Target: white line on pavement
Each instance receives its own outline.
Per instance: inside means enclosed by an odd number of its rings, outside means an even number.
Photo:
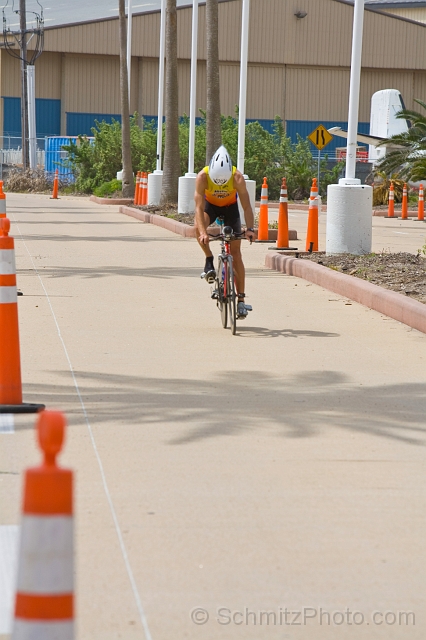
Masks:
[[[16,227],[39,280],[52,314],[53,319],[68,363],[75,388],[82,410],[100,471],[104,489],[115,527],[119,542],[120,547],[140,618],[143,627],[146,640],[153,640],[149,629],[144,610],[133,573],[116,513],[109,490],[104,469],[89,420],[73,367],[63,338],[60,329],[52,304],[40,274],[23,237],[17,221],[12,214]]]
[[[8,433],[6,434],[14,433],[14,415],[12,414],[0,414],[0,433]]]
[[[0,527],[0,634],[7,634],[11,633],[14,596],[16,577],[19,530],[19,526],[15,525],[4,525]]]

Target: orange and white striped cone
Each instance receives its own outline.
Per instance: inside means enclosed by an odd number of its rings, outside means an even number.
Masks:
[[[6,196],[3,190],[3,181],[0,181],[0,218],[5,218],[6,216]]]
[[[388,218],[393,218],[394,216],[394,184],[392,181],[389,189],[388,208]]]
[[[148,174],[145,172],[143,175],[142,194],[142,205],[147,205],[147,199],[148,179]]]
[[[139,186],[140,178],[140,173],[139,171],[137,172],[136,181],[134,195],[134,202],[133,200],[134,205],[137,205],[138,203]]]
[[[419,188],[418,209],[418,221],[424,221],[424,193],[423,184],[420,184]]]
[[[264,179],[261,191],[261,199],[259,215],[258,229],[258,233],[256,242],[269,242],[269,225],[268,202],[268,188],[267,179],[265,176]]]
[[[404,183],[403,188],[402,206],[401,213],[401,219],[403,220],[407,220],[408,218],[408,198],[407,185],[408,184]]]
[[[22,402],[22,390],[20,356],[16,272],[14,242],[13,237],[9,236],[10,222],[7,217],[0,219],[0,340],[0,413],[29,413],[36,412],[44,408],[44,405],[36,404],[26,404]]]
[[[318,251],[318,223],[319,219],[318,206],[318,194],[317,179],[313,178],[310,196],[308,216],[308,221],[306,241],[306,251],[312,252],[313,251]]]
[[[282,183],[280,193],[280,199],[278,221],[277,246],[275,247],[283,249],[288,248],[289,241],[288,218],[288,196],[286,178],[282,177]]]
[[[140,175],[140,179],[138,191],[138,205],[142,206],[143,194],[143,189],[144,172],[141,172]]]
[[[38,442],[44,454],[43,464],[26,470],[24,484],[23,511],[18,566],[17,587],[12,635],[12,640],[74,640],[74,578],[73,517],[73,471],[56,466],[56,457],[62,447],[66,422],[65,416],[61,412],[45,411],[40,414],[37,423]]]
[[[58,169],[56,169],[53,183],[53,189],[51,199],[58,199],[58,192],[59,182],[58,173]]]

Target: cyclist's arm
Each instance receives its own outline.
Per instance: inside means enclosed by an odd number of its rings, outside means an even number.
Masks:
[[[207,174],[202,170],[197,176],[195,186],[195,192],[194,196],[195,206],[195,226],[198,231],[199,237],[199,241],[205,244],[209,241],[209,239],[205,222],[204,210],[205,200],[205,191],[207,187]]]
[[[234,176],[234,184],[237,191],[240,202],[243,209],[247,228],[254,228],[254,214],[251,205],[249,195],[247,190],[246,183],[244,177],[241,172],[237,170]],[[247,237],[252,233],[247,231],[246,235]]]

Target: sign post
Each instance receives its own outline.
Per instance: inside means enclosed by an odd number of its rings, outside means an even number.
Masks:
[[[321,123],[316,129],[309,134],[308,138],[314,145],[318,150],[318,162],[317,179],[318,191],[319,193],[320,177],[320,168],[321,150],[330,143],[333,137]]]

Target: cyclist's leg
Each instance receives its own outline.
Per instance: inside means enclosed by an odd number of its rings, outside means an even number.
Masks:
[[[231,243],[231,253],[233,257],[233,263],[236,289],[238,294],[237,305],[237,317],[242,318],[246,317],[248,312],[251,308],[250,306],[245,304],[245,269],[241,252],[241,240],[236,240]],[[239,214],[238,205],[236,205],[230,212],[228,224],[232,226],[235,233],[240,235],[241,231],[241,220]]]
[[[206,257],[213,257],[213,255],[209,244],[206,245],[199,242],[199,237],[200,233],[196,225],[195,227],[195,231],[197,240]],[[211,224],[212,224],[211,216],[205,210],[204,215],[204,217],[206,228]]]
[[[234,240],[231,244],[231,254],[233,258],[233,264],[236,287],[238,293],[245,294],[245,269],[244,264],[242,259],[241,248],[241,240]]]

